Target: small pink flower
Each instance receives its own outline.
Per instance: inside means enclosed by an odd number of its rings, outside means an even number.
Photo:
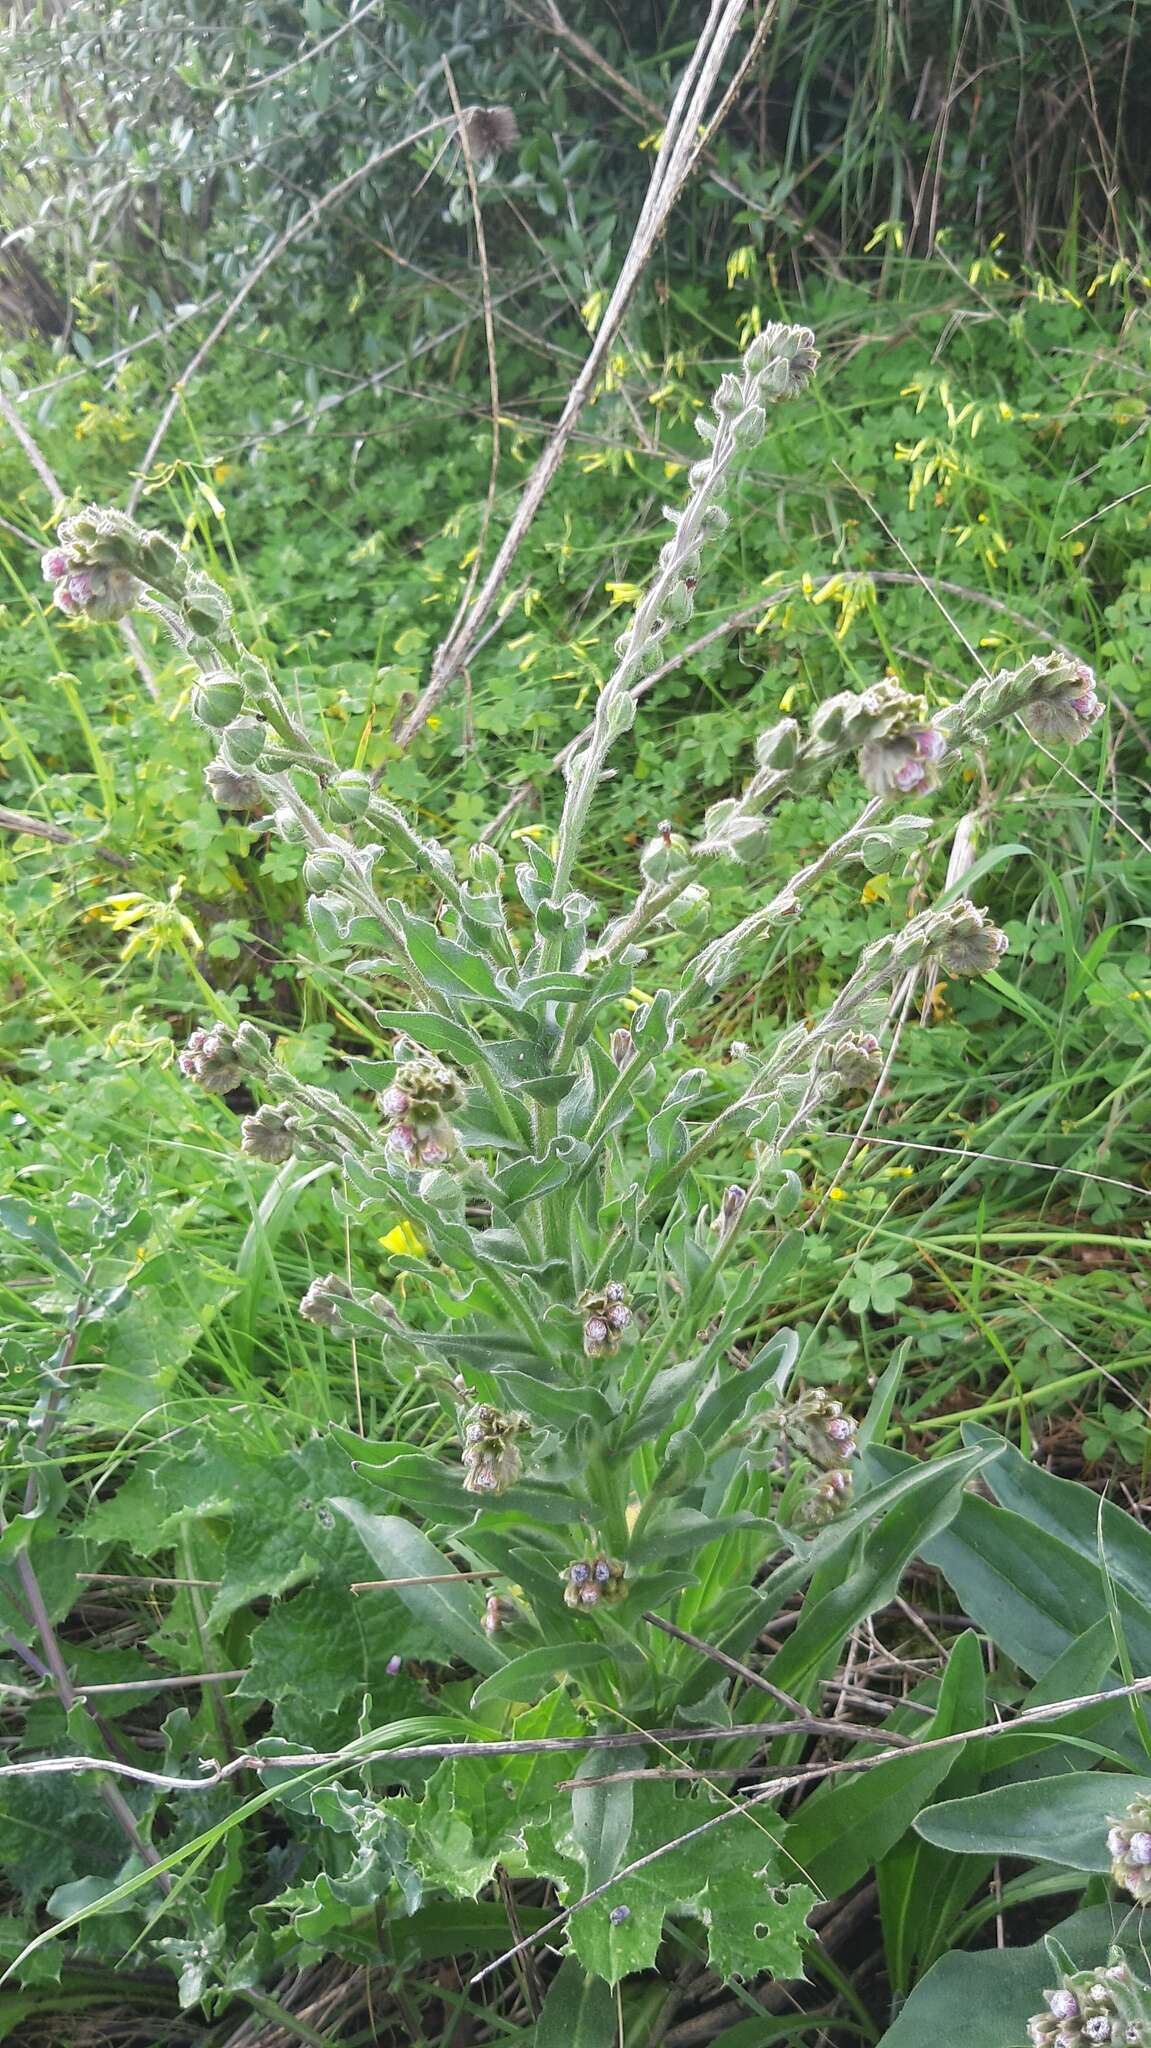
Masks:
[[[893,774],[892,780],[896,788],[904,794],[911,794],[930,787],[930,779],[927,769],[920,759],[911,759],[902,764]]]
[[[381,1106],[385,1114],[392,1117],[403,1118],[409,1107],[409,1096],[402,1090],[393,1084],[383,1094]]]
[[[919,730],[912,736],[917,752],[922,759],[931,762],[938,762],[946,752],[947,742],[944,734],[931,726]]]
[[[69,557],[65,551],[57,547],[46,550],[41,559],[41,571],[46,580],[56,582],[68,573],[70,565]]]

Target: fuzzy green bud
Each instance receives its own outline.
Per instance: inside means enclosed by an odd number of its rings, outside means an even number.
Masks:
[[[757,446],[762,439],[766,428],[766,415],[764,407],[758,404],[752,404],[747,407],[733,423],[733,437],[736,447],[743,450],[749,450]]]
[[[329,783],[325,792],[328,814],[335,823],[356,823],[366,816],[372,798],[372,785],[370,777],[361,770],[348,769],[339,772]]]
[[[311,891],[322,892],[337,885],[342,881],[347,869],[347,861],[341,852],[334,848],[324,848],[311,851],[304,864],[303,876],[306,887]]]
[[[267,729],[262,720],[251,717],[235,718],[225,729],[222,738],[222,751],[230,766],[241,771],[255,766],[259,761],[263,752]]]
[[[760,735],[755,742],[755,755],[758,767],[762,770],[771,771],[787,770],[794,766],[797,757],[800,729],[797,721],[785,717]]]
[[[244,707],[244,691],[237,679],[227,671],[218,671],[202,677],[193,690],[191,704],[193,714],[199,722],[210,729],[224,729],[238,718]]]
[[[307,829],[302,819],[290,808],[283,806],[275,812],[274,821],[276,829],[288,845],[303,845],[307,843],[308,837]]]
[[[657,835],[645,847],[640,859],[640,870],[645,881],[657,885],[686,879],[692,874],[694,866],[687,840],[673,831],[670,823],[664,822],[657,827]]]

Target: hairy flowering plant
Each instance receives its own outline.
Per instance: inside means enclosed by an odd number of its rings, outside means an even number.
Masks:
[[[807,1586],[817,1590],[763,1684],[750,1695],[754,1719],[795,1714],[774,1731],[793,1766],[796,1740],[819,1726],[806,1707],[848,1626],[955,1512],[968,1479],[999,1453],[985,1443],[920,1466],[856,1454],[883,1431],[883,1397],[865,1419],[796,1376],[797,1341],[789,1331],[761,1340],[765,1306],[803,1257],[804,1234],[789,1224],[803,1190],[785,1160],[793,1142],[846,1096],[861,1101],[878,1085],[888,1053],[893,990],[935,968],[950,979],[995,972],[1008,943],[985,911],[959,895],[920,912],[863,949],[824,1012],[783,1030],[766,1046],[738,1049],[727,1100],[692,1066],[665,1080],[688,1035],[706,1033],[718,990],[756,977],[766,941],[796,922],[817,887],[856,864],[881,868],[914,848],[930,820],[900,807],[939,790],[968,750],[1016,715],[1043,740],[1085,737],[1102,711],[1090,670],[1062,651],[976,681],[944,711],[887,679],[822,704],[806,729],[789,716],[758,739],[752,773],[738,792],[706,811],[694,838],[661,824],[640,856],[633,900],[609,916],[584,892],[580,850],[600,782],[636,716],[638,687],[691,616],[710,551],[729,525],[725,502],[741,457],[764,437],[769,410],[808,385],[818,364],[804,327],[770,326],[719,384],[683,505],[616,654],[586,739],[568,760],[562,810],[549,845],[527,841],[511,875],[486,843],[460,867],[360,770],[339,768],[299,722],[265,663],[242,646],[227,594],[161,535],[99,508],[64,519],[43,564],[68,616],[159,618],[192,668],[191,710],[219,750],[205,772],[222,808],[261,810],[303,855],[309,915],[320,949],[374,990],[403,992],[375,1012],[391,1057],[349,1061],[351,1090],[298,1080],[254,1020],[206,1021],[178,1055],[182,1072],[219,1096],[243,1086],[263,1100],[242,1119],[241,1148],[255,1160],[331,1162],[355,1227],[410,1225],[411,1249],[397,1252],[381,1285],[356,1270],[314,1276],[300,1314],[334,1335],[375,1340],[385,1380],[421,1382],[442,1411],[448,1445],[341,1440],[391,1512],[374,1514],[349,1497],[333,1501],[415,1615],[433,1613],[449,1658],[479,1677],[470,1701],[478,1729],[527,1704],[542,1735],[615,1737],[674,1722],[682,1731],[731,1719],[732,1680],[760,1685],[745,1661],[782,1608]],[[654,1961],[666,1911],[679,1908],[705,1921],[713,1965],[723,1973],[795,1972],[804,1917],[811,1903],[812,1848],[784,1852],[775,1837],[709,1833],[714,1809],[700,1791],[616,1777],[592,1746],[520,1809],[460,1880],[473,1891],[498,1862],[554,1879],[573,1912],[569,1937],[585,1968],[613,1980]],[[734,924],[715,920],[708,883],[725,865],[766,875],[772,859],[771,815],[854,763],[865,794],[856,820]],[[672,986],[658,984],[652,940],[672,929],[693,936],[695,946]],[[749,1163],[717,1202],[705,1192],[735,1156]],[[746,1726],[731,1738],[732,1766],[763,1750]],[[833,1606],[868,1561],[861,1607]],[[483,1592],[451,1560],[490,1580]]]

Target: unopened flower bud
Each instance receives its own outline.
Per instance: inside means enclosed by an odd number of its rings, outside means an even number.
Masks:
[[[232,609],[224,593],[205,577],[200,576],[184,595],[182,607],[185,620],[194,631],[210,635],[217,633],[227,624]]]
[[[564,1603],[570,1607],[593,1608],[601,1603],[607,1606],[619,1604],[627,1595],[625,1568],[619,1561],[601,1554],[591,1560],[576,1560],[569,1565],[561,1576],[564,1584]]]
[[[520,1611],[514,1602],[495,1594],[487,1596],[482,1622],[483,1629],[490,1637],[498,1634],[505,1628],[512,1627],[520,1618]]]
[[[252,717],[235,718],[225,729],[222,738],[222,749],[225,759],[232,768],[242,771],[257,765],[263,752],[267,729],[263,721]]]
[[[302,1318],[320,1326],[336,1329],[342,1325],[341,1303],[352,1298],[352,1288],[339,1276],[331,1274],[313,1279],[299,1305],[299,1312]]]
[[[286,804],[275,811],[273,822],[277,831],[287,844],[300,846],[308,844],[308,829],[301,817]]]
[[[193,690],[191,704],[193,714],[202,724],[211,729],[224,729],[237,719],[243,709],[245,694],[238,680],[227,671],[220,671],[202,677]]]
[[[792,768],[797,758],[800,730],[797,720],[786,718],[779,721],[760,735],[755,742],[755,756],[759,769],[769,771],[780,771]]]
[[[325,792],[328,815],[335,823],[356,823],[366,816],[372,797],[372,786],[370,777],[362,771],[349,769],[340,772],[329,783]]]
[[[668,822],[658,826],[656,835],[645,847],[640,858],[640,870],[645,881],[657,885],[689,879],[694,866],[687,839],[673,831]]]
[[[612,1031],[610,1041],[610,1052],[612,1060],[617,1069],[621,1071],[629,1064],[635,1054],[635,1044],[631,1031],[623,1026]]]
[[[749,450],[757,446],[762,439],[766,428],[766,414],[763,406],[756,403],[748,406],[734,421],[732,431],[736,447],[743,450]]]
[[[1057,1989],[1044,1994],[1051,2014],[1058,2020],[1067,2020],[1079,2017],[1079,2005],[1074,1993],[1067,1989]]]
[[[305,886],[310,890],[320,893],[339,884],[343,879],[347,869],[347,863],[342,853],[333,847],[313,850],[304,862],[303,875]]]
[[[593,1316],[586,1321],[584,1327],[584,1349],[586,1354],[591,1357],[602,1355],[610,1346],[611,1331],[607,1320],[600,1316]]]
[[[737,1184],[731,1184],[725,1189],[719,1212],[713,1220],[712,1226],[722,1241],[726,1239],[734,1228],[746,1205],[747,1191]]]

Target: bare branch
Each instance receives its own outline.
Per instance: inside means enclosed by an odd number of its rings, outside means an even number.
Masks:
[[[408,747],[469,659],[474,640],[488,614],[555,475],[584,406],[595,387],[638,286],[684,186],[701,157],[700,130],[715,83],[742,16],[744,0],[713,0],[708,19],[675,95],[650,185],[623,265],[584,364],[569,393],[552,438],[528,480],[515,515],[471,610],[442,642],[433,660],[430,680],[396,737],[400,747]]]

